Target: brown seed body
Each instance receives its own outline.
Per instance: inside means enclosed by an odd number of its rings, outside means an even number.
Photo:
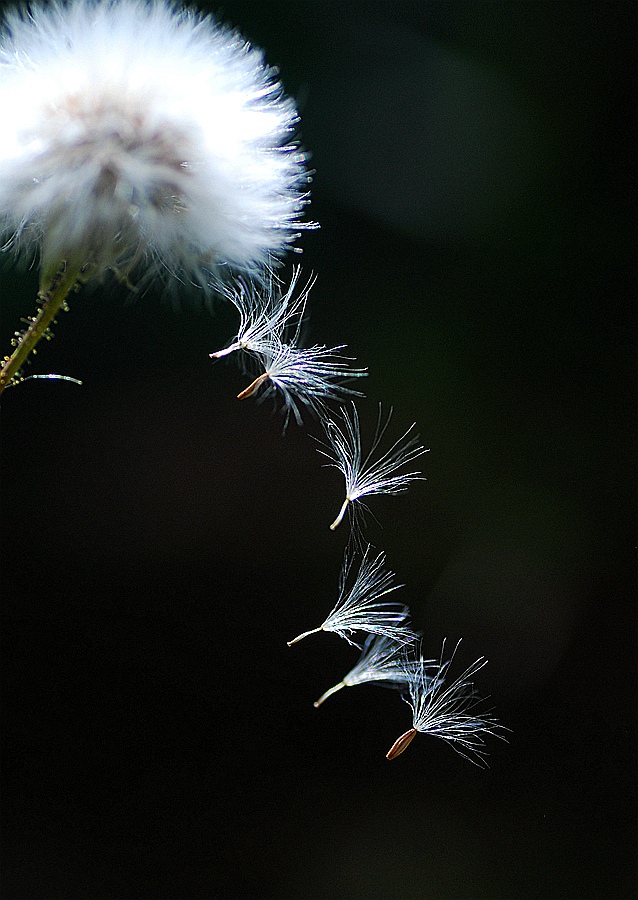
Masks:
[[[386,755],[388,760],[392,760],[401,754],[407,748],[418,732],[416,728],[412,728],[397,739]]]

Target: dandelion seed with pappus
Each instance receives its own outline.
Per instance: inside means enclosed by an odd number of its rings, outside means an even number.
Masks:
[[[416,640],[417,636],[409,627],[409,610],[405,605],[381,599],[403,586],[394,583],[395,574],[384,568],[385,554],[381,553],[372,558],[369,545],[362,558],[358,572],[352,584],[348,587],[354,558],[346,552],[340,579],[339,599],[332,611],[320,627],[302,633],[287,643],[291,646],[309,635],[323,631],[334,632],[355,646],[359,646],[350,636],[357,632],[361,632],[388,637],[400,644],[406,645]]]
[[[436,668],[436,662],[410,660],[406,653],[405,645],[383,635],[379,636],[371,634],[367,638],[358,662],[344,677],[342,681],[324,693],[313,705],[318,708],[326,699],[342,688],[368,683],[375,683],[396,688],[403,686],[410,681],[414,667],[421,664]]]
[[[327,401],[341,401],[344,395],[363,396],[361,392],[345,386],[342,381],[365,376],[368,371],[348,366],[352,358],[340,355],[338,351],[344,349],[345,345],[329,348],[317,345],[306,349],[275,341],[261,345],[255,355],[263,372],[245,389],[238,394],[238,399],[245,399],[254,395],[263,387],[261,400],[275,394],[282,398],[286,427],[292,413],[298,425],[302,425],[301,408],[306,407],[319,415],[323,415]]]
[[[308,295],[316,279],[313,275],[295,299],[294,294],[301,271],[301,267],[295,267],[288,289],[284,291],[278,278],[271,272],[263,285],[238,280],[236,284],[224,285],[221,289],[223,294],[237,309],[240,319],[237,335],[227,347],[210,354],[211,359],[220,359],[239,350],[256,354],[263,348],[274,342],[282,343],[285,333],[293,329],[296,334],[305,312]]]
[[[0,143],[0,231],[9,249],[39,257],[41,297],[48,321],[37,321],[38,341],[75,284],[112,269],[125,278],[149,270],[206,285],[230,269],[260,276],[296,239],[309,182],[304,155],[293,141],[298,114],[258,50],[252,48],[239,34],[199,14],[161,0],[69,0],[6,13],[0,41],[0,107],[3,121]],[[2,371],[0,390],[7,385],[24,360]]]
[[[404,698],[413,710],[413,727],[397,739],[386,755],[390,761],[403,753],[418,733],[428,734],[446,741],[458,753],[477,765],[486,766],[486,736],[493,735],[505,741],[502,731],[507,730],[490,715],[479,713],[476,709],[480,701],[471,679],[488,661],[481,657],[472,664],[458,677],[446,686],[447,675],[460,641],[448,661],[444,659],[445,644],[444,640],[437,671],[432,676],[431,663],[421,659],[416,667],[411,668],[407,682],[409,697]]]
[[[362,450],[359,418],[356,406],[352,402],[350,415],[347,409],[341,410],[341,422],[329,417],[324,423],[325,432],[331,449],[318,451],[331,460],[330,465],[342,472],[345,480],[346,495],[339,513],[330,527],[334,531],[342,521],[347,511],[353,512],[353,526],[356,526],[359,507],[368,508],[361,502],[363,497],[378,494],[395,494],[407,490],[411,482],[423,478],[419,471],[397,472],[428,451],[419,442],[418,435],[412,434],[415,423],[376,460],[375,455],[384,437],[392,416],[392,408],[386,422],[382,425],[382,409],[380,404],[375,436],[368,452],[364,457]]]
[[[244,350],[257,365],[260,374],[237,396],[241,400],[257,395],[263,400],[271,396],[281,397],[286,428],[292,414],[298,425],[302,425],[302,408],[306,408],[324,418],[328,401],[340,401],[347,395],[363,396],[360,391],[347,387],[343,382],[366,376],[367,369],[351,367],[352,358],[339,354],[345,345],[329,348],[319,344],[306,349],[299,346],[308,294],[316,279],[311,278],[297,299],[292,298],[299,275],[298,267],[294,272],[290,287],[285,293],[271,285],[261,288],[232,290],[227,294],[240,311],[240,330],[235,340],[224,350],[211,354],[212,358],[219,358],[237,350]]]

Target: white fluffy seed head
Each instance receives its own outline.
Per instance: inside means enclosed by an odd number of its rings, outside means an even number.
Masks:
[[[62,260],[124,270],[140,262],[196,279],[225,265],[253,274],[260,272],[295,239],[308,181],[304,155],[292,141],[297,115],[259,50],[251,48],[238,33],[163,0],[71,0],[7,13],[0,42],[0,108],[3,112],[0,139],[0,226],[11,247],[40,251],[44,271],[57,267]]]

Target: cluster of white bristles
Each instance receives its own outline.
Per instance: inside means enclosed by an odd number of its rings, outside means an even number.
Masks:
[[[398,588],[384,558],[363,541],[364,497],[402,492],[421,474],[410,467],[425,451],[411,427],[384,451],[382,446],[391,416],[380,417],[369,451],[363,453],[357,409],[353,402],[333,412],[334,404],[362,393],[344,384],[367,374],[342,353],[344,347],[303,346],[302,331],[312,279],[299,291],[299,268],[286,288],[272,268],[298,235],[309,182],[305,156],[295,141],[296,110],[260,54],[237,33],[164,0],[68,0],[8,13],[0,43],[0,227],[6,247],[38,257],[45,287],[62,268],[84,281],[111,272],[128,280],[163,273],[226,296],[238,310],[239,326],[233,341],[210,355],[216,360],[236,352],[255,378],[238,396],[273,397],[282,404],[286,426],[291,417],[301,426],[308,410],[322,423],[325,439],[322,452],[344,476],[346,497],[331,527],[335,531],[347,514],[351,529],[344,560],[337,603],[321,626],[298,636],[291,644],[316,631],[332,631],[363,650],[358,664],[314,705],[318,705],[340,687],[374,681],[401,687],[413,710],[413,727],[395,743],[387,757],[398,756],[418,731],[436,735],[476,761],[484,759],[484,735],[498,728],[492,718],[475,714],[476,696],[469,678],[485,664],[482,658],[446,686],[451,658],[432,662],[415,650],[419,636],[410,628],[408,607],[387,599]],[[368,635],[362,647],[356,635]]]

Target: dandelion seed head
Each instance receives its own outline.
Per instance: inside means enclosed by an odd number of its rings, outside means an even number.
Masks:
[[[133,267],[138,261],[198,280],[225,265],[252,273],[260,272],[295,239],[308,182],[304,155],[292,141],[297,114],[259,50],[253,49],[238,33],[163,0],[72,0],[7,13],[0,42],[0,107],[3,111],[3,129],[0,141],[0,225],[11,246],[41,253],[43,268],[56,267],[62,259],[90,263],[98,270]]]

